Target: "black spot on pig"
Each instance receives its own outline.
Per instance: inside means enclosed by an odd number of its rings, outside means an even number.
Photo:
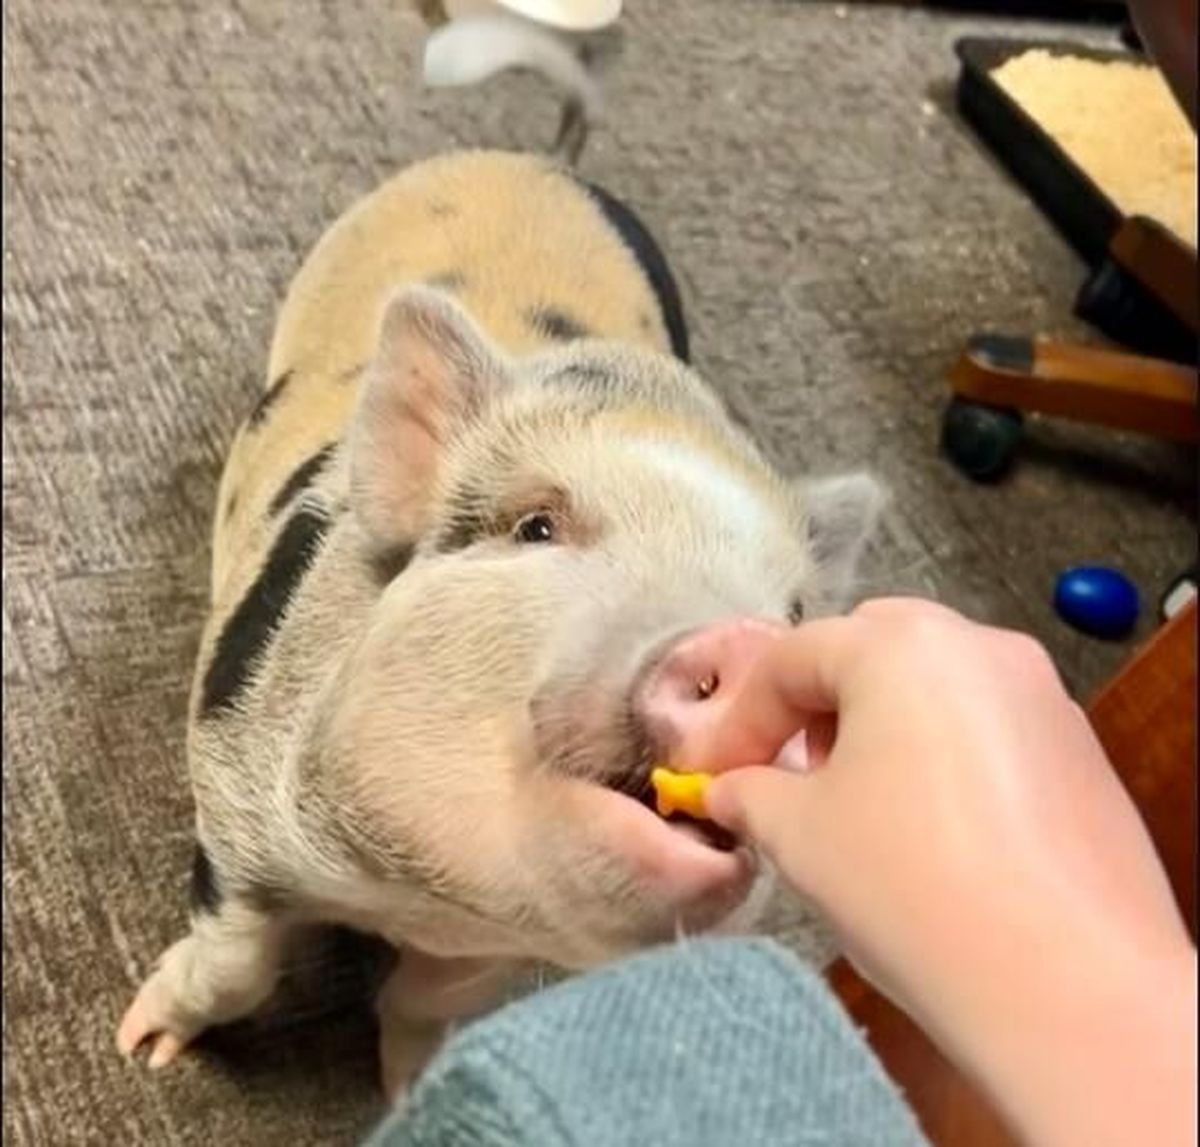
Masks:
[[[388,585],[405,570],[412,561],[416,547],[410,543],[401,543],[375,556],[372,560],[372,568],[381,587]]]
[[[424,282],[428,286],[452,293],[461,292],[466,283],[465,275],[459,271],[449,271],[426,278]]]
[[[581,181],[582,186],[591,196],[632,254],[645,275],[657,299],[674,355],[684,362],[690,361],[688,335],[679,290],[665,257],[646,227],[631,210],[599,186]]]
[[[487,519],[480,515],[465,512],[453,516],[439,532],[435,546],[440,553],[453,553],[467,548],[486,535],[488,531]]]
[[[434,218],[443,219],[455,217],[459,214],[459,208],[452,203],[444,200],[437,199],[430,201],[429,212]]]
[[[225,506],[224,515],[227,521],[232,518],[238,503],[238,495],[236,490],[230,493]]]
[[[588,337],[590,333],[586,326],[562,310],[551,307],[535,308],[526,314],[526,320],[538,335],[559,341],[569,341]]]
[[[598,389],[606,387],[614,381],[613,373],[603,366],[583,362],[571,364],[549,377],[547,383],[553,385],[566,385]]]
[[[248,419],[248,425],[253,428],[259,426],[266,418],[271,408],[278,400],[294,376],[294,370],[288,369],[282,373],[273,381],[268,389],[260,398],[251,412]]]
[[[227,621],[218,639],[204,678],[201,700],[201,716],[210,717],[234,709],[239,697],[251,682],[260,657],[270,643],[276,628],[297,586],[317,555],[330,521],[323,514],[306,508],[295,513],[281,530],[258,577]]]
[[[437,532],[434,543],[435,550],[441,553],[452,553],[465,549],[488,534],[493,520],[487,510],[487,500],[476,491],[460,489],[450,500],[449,515]]]
[[[269,506],[269,514],[276,517],[301,492],[311,486],[333,456],[335,449],[335,444],[328,444],[307,460],[296,469],[274,496]]]
[[[202,912],[214,913],[220,905],[221,895],[214,868],[207,853],[201,844],[197,844],[194,851],[191,875],[190,898],[192,912],[198,914]]]

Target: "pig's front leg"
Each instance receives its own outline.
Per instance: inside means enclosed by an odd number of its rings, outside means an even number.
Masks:
[[[407,948],[400,953],[399,964],[386,981],[377,999],[380,1034],[381,1077],[389,1102],[398,1103],[437,1050],[456,1021],[468,1019],[498,1002],[511,982],[516,966],[512,961],[473,959],[442,960]]]
[[[148,1063],[154,1069],[171,1062],[187,1044],[208,1027],[230,1022],[250,1013],[271,994],[278,978],[287,926],[279,918],[233,899],[226,899],[213,910],[201,910],[193,916],[191,933],[166,950],[125,1014],[118,1029],[117,1046],[127,1056],[145,1041],[153,1041]]]

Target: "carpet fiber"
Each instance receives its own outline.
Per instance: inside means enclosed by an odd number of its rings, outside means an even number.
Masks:
[[[339,211],[406,161],[461,144],[540,149],[553,135],[558,108],[537,79],[510,76],[480,91],[421,94],[413,71],[421,27],[405,4],[364,0],[175,0],[123,5],[90,0],[14,0],[4,6],[4,1138],[11,1144],[327,1144],[351,1142],[378,1113],[364,961],[317,953],[299,971],[292,1004],[223,1034],[161,1076],[122,1062],[111,1047],[114,1023],[154,957],[184,926],[191,811],[183,760],[186,691],[206,602],[209,523],[223,452],[261,385],[275,304],[307,249]],[[629,5],[627,49],[611,75],[609,117],[584,154],[583,172],[631,203],[657,233],[681,280],[697,365],[746,417],[789,470],[873,466],[896,496],[863,590],[903,589],[936,596],[982,618],[1029,629],[1049,645],[1073,689],[1089,692],[1128,651],[1073,635],[1053,617],[1048,598],[1056,570],[1086,560],[1123,566],[1153,598],[1192,556],[1191,457],[1170,447],[1058,425],[1035,425],[1020,469],[999,489],[972,488],[936,454],[944,369],[974,329],[1079,334],[1068,313],[1083,267],[952,112],[956,34],[1031,26],[898,9],[742,0],[660,0]]]

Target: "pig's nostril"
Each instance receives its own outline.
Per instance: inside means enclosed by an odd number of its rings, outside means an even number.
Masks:
[[[696,699],[701,701],[706,700],[713,696],[717,692],[720,682],[717,673],[711,673],[706,676],[697,682],[695,687]]]

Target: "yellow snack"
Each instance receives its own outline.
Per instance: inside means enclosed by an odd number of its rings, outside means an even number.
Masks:
[[[666,817],[677,811],[682,812],[696,819],[707,819],[704,803],[704,794],[712,779],[709,773],[678,773],[664,767],[657,767],[652,770],[650,779],[656,795],[656,807],[659,815]]]

